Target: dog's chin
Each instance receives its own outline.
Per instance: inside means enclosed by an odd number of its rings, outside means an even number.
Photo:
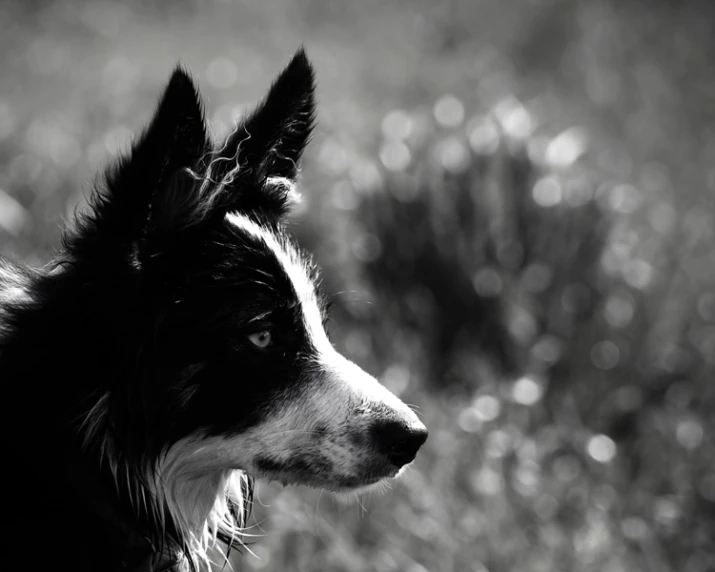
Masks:
[[[370,474],[359,474],[349,475],[339,474],[327,476],[323,475],[314,475],[306,473],[294,474],[287,472],[282,472],[275,474],[261,474],[255,475],[258,479],[270,482],[277,482],[285,486],[304,486],[340,494],[362,494],[380,486],[384,482],[399,476],[404,470],[395,468],[380,475]]]

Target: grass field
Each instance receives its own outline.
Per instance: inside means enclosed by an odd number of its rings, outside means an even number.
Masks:
[[[295,232],[323,266],[327,287],[337,296],[333,334],[337,346],[419,410],[431,436],[411,471],[385,491],[355,500],[309,490],[259,485],[248,553],[233,557],[236,570],[462,572],[598,571],[701,572],[715,569],[715,484],[712,411],[715,404],[715,271],[713,211],[715,192],[715,76],[712,65],[715,6],[705,2],[586,0],[402,0],[341,3],[318,1],[32,1],[0,3],[0,253],[42,263],[58,245],[59,227],[91,186],[96,172],[148,120],[157,94],[178,60],[192,70],[206,97],[206,106],[216,134],[231,128],[233,117],[251,106],[301,43],[314,61],[319,85],[319,125],[302,173],[305,201],[295,217]]]

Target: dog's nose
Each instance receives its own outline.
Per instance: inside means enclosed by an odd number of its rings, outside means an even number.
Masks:
[[[380,449],[396,467],[401,467],[411,462],[428,437],[428,432],[424,425],[409,425],[396,420],[389,420],[376,423],[373,427],[373,435]]]

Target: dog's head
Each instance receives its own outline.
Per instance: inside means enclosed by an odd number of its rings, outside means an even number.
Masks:
[[[218,146],[207,135],[201,103],[193,82],[182,69],[175,70],[151,123],[130,150],[106,175],[106,183],[93,197],[90,211],[65,240],[74,264],[130,302],[121,302],[126,315],[117,335],[129,350],[88,416],[84,427],[91,439],[105,439],[114,456],[157,456],[187,478],[235,469],[263,478],[339,491],[356,490],[395,475],[414,458],[428,433],[412,411],[368,374],[334,350],[324,328],[326,313],[314,264],[285,231],[284,218],[296,196],[297,165],[310,135],[314,118],[314,84],[312,67],[301,50],[275,81],[263,102]]]

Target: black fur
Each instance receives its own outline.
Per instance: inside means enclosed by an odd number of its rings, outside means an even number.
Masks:
[[[75,570],[161,570],[175,567],[174,551],[185,549],[170,522],[160,528],[152,515],[132,505],[123,488],[145,479],[144,472],[169,445],[200,428],[208,434],[232,434],[255,424],[272,404],[272,396],[298,382],[305,353],[309,351],[288,277],[262,245],[225,222],[226,212],[239,212],[270,228],[288,242],[281,223],[289,201],[286,187],[274,178],[295,179],[297,165],[312,130],[314,118],[314,73],[302,49],[275,82],[267,97],[224,143],[215,147],[208,137],[201,103],[191,78],[181,67],[174,72],[150,124],[126,155],[111,168],[90,199],[90,207],[63,236],[64,249],[46,269],[33,270],[0,259],[0,362],[4,508],[3,569],[16,557],[24,560],[23,569],[63,567]],[[281,333],[270,352],[260,352],[246,342],[246,335],[268,324]],[[264,384],[240,383],[260,371]],[[268,314],[259,322],[247,322],[260,314]],[[246,514],[248,504],[231,509]],[[95,418],[87,418],[99,402]],[[119,464],[119,479],[111,470]],[[250,502],[250,482],[245,497]]]

